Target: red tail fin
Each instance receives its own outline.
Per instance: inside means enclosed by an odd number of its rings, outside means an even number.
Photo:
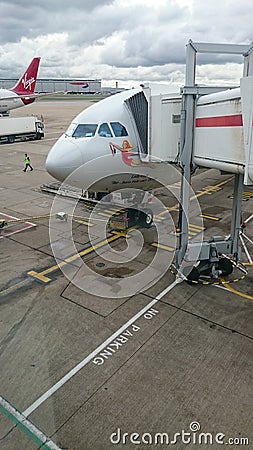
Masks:
[[[23,95],[34,93],[37,75],[41,57],[34,57],[32,61],[29,66],[24,73],[20,78],[16,85],[11,89],[14,92],[19,95]]]

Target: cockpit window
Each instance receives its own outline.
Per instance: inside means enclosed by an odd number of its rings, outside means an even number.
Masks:
[[[98,125],[96,124],[78,124],[72,135],[72,137],[79,138],[87,137],[91,137],[94,136]]]
[[[65,133],[65,135],[70,137],[72,136],[74,131],[77,126],[77,124],[72,122],[67,129]]]
[[[116,137],[127,136],[128,136],[127,130],[126,129],[121,123],[117,122],[110,122],[110,124]]]
[[[112,137],[112,134],[108,124],[106,123],[104,123],[100,125],[98,132],[99,136],[104,137]]]

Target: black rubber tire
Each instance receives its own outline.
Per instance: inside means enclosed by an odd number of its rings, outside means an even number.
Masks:
[[[141,226],[146,228],[150,228],[152,226],[153,222],[153,214],[152,210],[148,209],[144,209],[146,210],[140,211],[139,218],[140,227]]]
[[[15,136],[11,135],[13,136],[8,136],[8,142],[9,144],[14,143],[15,139]]]
[[[188,274],[187,278],[187,282],[190,284],[194,284],[194,282],[198,282],[199,280],[200,274],[197,268],[194,266],[190,273]]]
[[[233,272],[233,266],[231,261],[227,258],[222,258],[219,260],[218,267],[221,271],[222,269],[222,275],[226,276],[229,275]]]

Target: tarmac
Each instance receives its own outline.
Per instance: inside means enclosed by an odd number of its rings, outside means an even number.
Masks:
[[[86,101],[40,101],[11,112],[11,116],[42,115],[45,125],[45,138],[41,140],[0,145],[0,220],[26,219],[0,230],[1,262],[0,303],[0,450],[66,449],[71,450],[100,450],[141,448],[218,449],[223,444],[228,449],[253,447],[253,357],[253,269],[246,253],[242,251],[242,259],[248,271],[247,276],[236,267],[231,275],[217,284],[189,284],[174,275],[170,267],[173,255],[171,247],[176,238],[170,222],[166,222],[166,214],[155,217],[155,226],[142,231],[142,241],[138,230],[107,232],[105,238],[101,234],[101,224],[105,223],[112,212],[103,207],[90,217],[85,205],[75,199],[61,198],[53,205],[55,196],[40,189],[42,185],[55,181],[45,170],[45,162],[48,151],[76,115],[92,102]],[[200,205],[201,214],[191,217],[190,230],[192,239],[198,240],[203,232],[205,237],[229,235],[233,188],[233,178],[230,174],[222,175],[216,170],[209,170],[193,176],[193,189]],[[243,198],[243,221],[252,215],[253,187],[245,186]],[[176,221],[175,198],[160,191],[157,195]],[[250,219],[242,237],[252,255],[253,223]],[[54,212],[71,210],[74,203],[76,217],[71,221],[58,219]],[[155,227],[160,222],[163,235],[169,235],[159,249]],[[34,170],[24,173],[24,152],[29,154]],[[138,248],[142,247],[130,261],[123,251]],[[158,248],[158,259],[153,263]]]

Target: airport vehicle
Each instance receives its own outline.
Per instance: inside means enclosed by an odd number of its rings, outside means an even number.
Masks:
[[[13,86],[10,90],[6,89],[0,89],[0,113],[3,115],[7,115],[9,110],[15,109],[29,104],[33,102],[40,94],[35,94],[34,92],[36,81],[38,71],[41,57],[34,57],[30,64],[24,73],[20,78],[14,87]]]
[[[44,137],[44,124],[35,116],[28,116],[26,117],[17,117],[15,118],[5,117],[0,120],[0,142],[12,143],[16,140],[38,140]]]

